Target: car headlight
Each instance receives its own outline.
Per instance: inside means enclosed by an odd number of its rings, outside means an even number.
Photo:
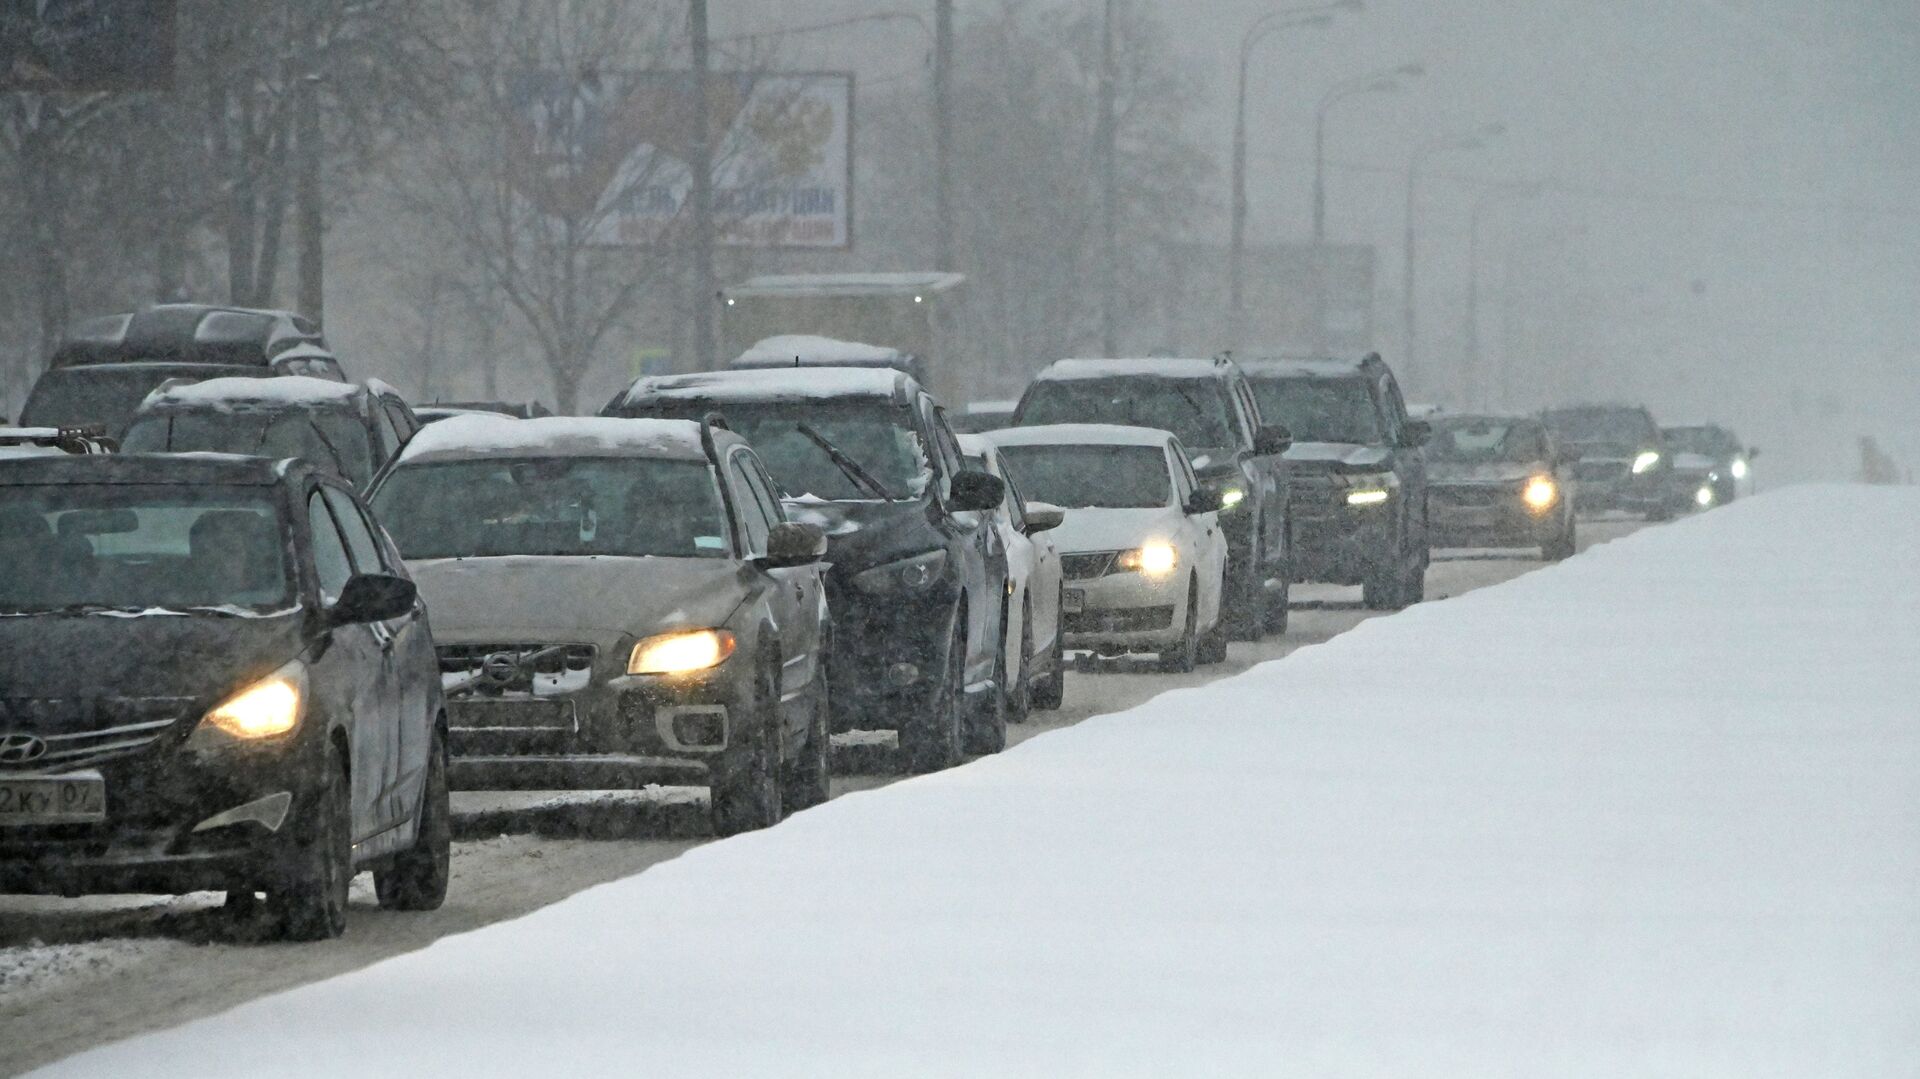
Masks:
[[[1379,506],[1388,502],[1398,485],[1398,478],[1391,472],[1350,474],[1344,478],[1347,488],[1345,501],[1349,506],[1362,507]]]
[[[1710,507],[1716,499],[1711,485],[1704,485],[1697,489],[1694,499],[1697,505],[1703,508]]]
[[[866,592],[912,591],[924,590],[941,579],[946,565],[947,553],[942,549],[918,556],[886,564],[857,574],[853,579],[855,586]]]
[[[1735,458],[1730,467],[1731,475],[1737,480],[1746,479],[1750,467],[1745,459]]]
[[[1661,459],[1661,455],[1658,451],[1648,450],[1638,454],[1632,463],[1631,470],[1633,474],[1644,474],[1658,465]]]
[[[260,741],[285,735],[296,729],[303,718],[308,686],[306,664],[295,660],[234,694],[204,716],[190,737],[189,744],[202,748],[223,743]]]
[[[1134,549],[1121,552],[1116,559],[1116,566],[1122,570],[1145,573],[1150,576],[1164,576],[1172,572],[1178,564],[1178,552],[1172,544],[1156,540]]]
[[[735,651],[736,639],[730,631],[712,629],[700,629],[657,635],[637,642],[630,655],[628,673],[632,675],[689,673],[713,668],[726,660]]]
[[[1244,488],[1236,485],[1230,485],[1222,488],[1220,492],[1222,512],[1232,510],[1244,502],[1246,493]]]
[[[1533,510],[1544,510],[1550,508],[1556,501],[1559,494],[1557,486],[1549,476],[1536,476],[1529,479],[1522,492],[1522,500]]]

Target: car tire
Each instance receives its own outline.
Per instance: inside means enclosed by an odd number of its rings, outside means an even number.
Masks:
[[[1264,597],[1264,553],[1258,539],[1260,533],[1256,524],[1256,538],[1246,565],[1235,569],[1230,561],[1226,584],[1227,592],[1223,604],[1232,639],[1256,643],[1265,636]]]
[[[311,815],[294,832],[280,878],[268,892],[268,908],[276,937],[289,941],[319,941],[337,938],[345,931],[349,888],[354,875],[352,860],[350,795],[345,763],[337,752],[328,754],[325,785],[314,799]]]
[[[831,792],[831,697],[824,674],[818,674],[812,695],[813,707],[808,729],[806,745],[797,759],[788,763],[783,775],[782,805],[785,811],[789,813],[817,806],[828,800]]]
[[[394,856],[387,867],[374,872],[376,894],[381,908],[400,911],[432,911],[443,905],[449,886],[452,831],[445,740],[436,728],[430,751],[428,770],[418,817],[417,835],[413,849]]]
[[[1158,656],[1160,670],[1170,673],[1188,673],[1194,671],[1198,663],[1199,639],[1197,624],[1197,605],[1198,595],[1197,582],[1190,578],[1186,604],[1184,632],[1172,650],[1163,652]]]
[[[771,827],[782,818],[779,752],[777,666],[765,664],[773,669],[762,673],[745,752],[714,776],[710,789],[710,814],[713,834],[723,837]]]
[[[921,712],[905,717],[899,729],[899,745],[906,770],[914,774],[932,773],[953,766],[961,760],[961,725],[965,710],[965,611],[956,611],[954,631],[948,646],[944,672],[940,683],[928,697],[928,707]]]
[[[995,666],[995,688],[976,705],[969,706],[964,700],[962,706],[967,719],[963,733],[963,745],[966,753],[978,756],[998,753],[1005,748],[1007,727],[1009,720],[1009,701],[1013,691],[1006,668],[1004,641],[997,651]]]
[[[1268,601],[1265,616],[1265,628],[1269,635],[1280,636],[1285,634],[1289,628],[1290,614],[1290,603],[1291,569],[1280,575],[1278,588],[1266,597]]]
[[[1550,562],[1559,562],[1571,557],[1577,552],[1577,526],[1570,514],[1561,533],[1542,547],[1543,559]]]
[[[1228,659],[1229,637],[1224,617],[1216,618],[1215,625],[1200,637],[1196,652],[1197,665],[1206,666],[1216,665]]]
[[[1006,720],[1007,724],[1022,724],[1028,721],[1033,704],[1032,649],[1032,612],[1030,599],[1023,603],[1023,614],[1020,645],[1017,654],[1020,666],[1007,701]]]
[[[1051,656],[1051,670],[1049,674],[1033,683],[1032,707],[1041,710],[1056,710],[1062,707],[1064,700],[1066,665],[1064,645],[1064,627],[1057,619],[1055,636]],[[1063,608],[1064,586],[1061,591],[1061,603]]]

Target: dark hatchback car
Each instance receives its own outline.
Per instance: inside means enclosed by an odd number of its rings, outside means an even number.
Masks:
[[[1427,446],[1430,486],[1431,541],[1435,547],[1539,547],[1545,559],[1556,562],[1571,556],[1577,548],[1574,468],[1578,453],[1558,447],[1543,425],[1533,417],[1493,415],[1448,415],[1432,420],[1433,436]]]
[[[1229,552],[1225,604],[1229,628],[1238,639],[1251,640],[1286,629],[1290,581],[1298,579],[1287,470],[1282,459],[1293,437],[1282,422],[1263,415],[1241,366],[1223,355],[1212,359],[1078,359],[1057,361],[1042,371],[1028,387],[1014,414],[1015,427],[1078,423],[1135,426],[1171,431],[1186,446],[1201,482],[1221,495],[1220,526],[1226,534]]]
[[[1661,434],[1674,458],[1675,485],[1683,493],[1691,491],[1695,508],[1705,509],[1735,501],[1742,494],[1751,490],[1751,461],[1760,454],[1758,449],[1744,445],[1735,433],[1719,425],[1666,427]]]
[[[1005,496],[1001,479],[965,468],[959,445],[938,406],[911,376],[888,369],[796,368],[643,378],[605,409],[613,416],[694,419],[716,412],[752,446],[782,490],[791,520],[820,525],[831,539],[828,595],[834,623],[830,672],[836,730],[895,729],[908,767],[919,772],[951,766],[964,752],[996,752],[1005,745],[1008,685],[1000,678],[1007,565],[990,515]]]
[[[140,406],[126,432],[122,447],[125,452],[212,452],[262,456],[275,459],[300,457],[362,489],[417,431],[420,425],[406,402],[389,386],[375,379],[364,386],[302,377],[270,379],[228,378],[163,386],[152,393]]]
[[[168,380],[301,375],[344,382],[340,364],[327,349],[318,324],[290,312],[173,303],[135,313],[106,316],[84,322],[59,346],[31,392],[22,413],[21,426],[94,427],[117,439],[147,393]]]
[[[1661,430],[1647,409],[1637,406],[1602,404],[1578,406],[1545,411],[1540,417],[1559,444],[1581,454],[1575,473],[1578,481],[1576,508],[1583,513],[1622,511],[1639,514],[1649,521],[1665,520],[1688,508],[1692,492],[1679,490],[1674,473],[1674,461]]]
[[[1430,433],[1427,423],[1410,418],[1393,372],[1377,353],[1358,359],[1252,360],[1244,364],[1263,418],[1287,427],[1295,440],[1285,456],[1294,499],[1295,580],[1362,586],[1366,605],[1380,610],[1421,602],[1429,559],[1427,474],[1422,449]]]
[[[426,614],[392,546],[350,490],[302,463],[226,456],[131,456],[22,459],[0,469],[0,891],[46,894],[227,892],[231,906],[252,907],[261,891],[279,934],[294,939],[330,938],[344,930],[349,880],[371,868],[382,906],[408,911],[437,908],[447,890],[450,831],[442,696]]]

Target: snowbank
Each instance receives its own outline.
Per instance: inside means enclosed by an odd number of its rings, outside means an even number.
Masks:
[[[1771,494],[1617,542],[1505,585],[1373,621],[1333,641],[1199,690],[1174,692],[955,771],[838,799],[767,832],[718,843],[533,914],[214,1018],[70,1059],[61,1074],[1289,1075],[1320,1076],[1914,1075],[1920,1072],[1920,724],[1920,571],[1914,559],[1920,491],[1805,487]]]

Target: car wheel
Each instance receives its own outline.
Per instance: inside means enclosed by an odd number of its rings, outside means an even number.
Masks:
[[[940,682],[929,695],[924,711],[905,717],[899,729],[899,743],[907,771],[917,774],[934,772],[957,764],[960,759],[960,728],[965,709],[965,611],[956,611],[953,637],[947,648],[945,668]]]
[[[829,798],[831,770],[830,692],[823,673],[816,674],[816,684],[812,695],[813,707],[809,723],[806,746],[798,758],[788,764],[783,779],[782,803],[789,813],[822,804]]]
[[[1543,546],[1542,553],[1545,560],[1553,562],[1562,561],[1574,555],[1577,549],[1577,525],[1570,515],[1560,535]]]
[[[1268,596],[1268,602],[1266,610],[1266,629],[1269,634],[1277,636],[1285,634],[1289,628],[1291,571],[1289,570],[1280,576],[1278,588]]]
[[[450,877],[450,853],[452,833],[445,742],[436,729],[431,747],[414,848],[394,857],[388,868],[375,871],[374,880],[379,905],[384,909],[404,911],[429,911],[438,909],[446,898]]]
[[[1409,560],[1401,583],[1400,594],[1400,606],[1404,607],[1418,604],[1424,601],[1427,560],[1423,549]]]
[[[350,797],[344,761],[334,752],[328,758],[326,784],[313,803],[312,814],[295,832],[282,871],[282,877],[268,893],[268,906],[277,936],[290,941],[316,941],[336,938],[345,932],[349,885],[354,874],[352,869]]]
[[[1048,675],[1033,683],[1032,708],[1044,710],[1057,710],[1063,705],[1064,699],[1066,666],[1064,644],[1064,627],[1057,622],[1051,657],[1051,669]],[[1064,586],[1060,602],[1063,607]]]
[[[778,704],[777,675],[767,670],[761,676],[744,750],[714,777],[710,790],[710,814],[714,835],[729,836],[773,826],[782,816],[778,755]]]
[[[1032,612],[1030,598],[1024,602],[1020,645],[1017,653],[1019,667],[1008,702],[1006,721],[1011,724],[1026,723],[1033,705],[1032,642]]]
[[[1196,653],[1196,662],[1200,665],[1215,665],[1223,662],[1228,658],[1229,636],[1224,618],[1217,618],[1214,626],[1199,638]]]
[[[1188,673],[1194,670],[1198,661],[1197,601],[1198,597],[1197,581],[1190,578],[1183,635],[1172,650],[1163,652],[1159,655],[1159,668],[1170,673]]]
[[[1236,568],[1230,564],[1226,584],[1225,613],[1233,639],[1257,643],[1264,635],[1264,553],[1257,537],[1246,564]]]
[[[1006,665],[1004,644],[996,652],[994,688],[978,705],[970,705],[963,700],[962,706],[968,719],[964,733],[965,752],[975,755],[987,755],[1000,752],[1006,746],[1006,730],[1009,719],[1009,701],[1013,691]]]

